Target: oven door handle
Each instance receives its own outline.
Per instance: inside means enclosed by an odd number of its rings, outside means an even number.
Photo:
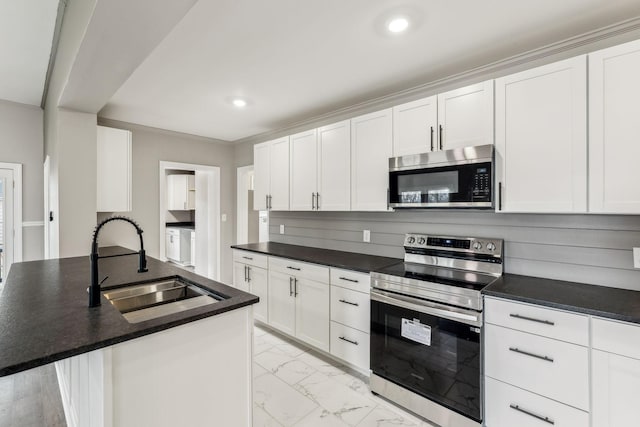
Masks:
[[[452,311],[450,307],[443,305],[422,300],[418,301],[412,298],[385,292],[375,289],[371,289],[371,300],[396,306],[412,310],[426,314],[432,315],[478,327],[482,327],[482,317],[481,313],[473,314],[468,314],[457,311]]]

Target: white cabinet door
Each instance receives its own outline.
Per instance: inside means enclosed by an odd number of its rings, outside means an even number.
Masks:
[[[414,101],[393,107],[393,157],[401,156],[413,154],[418,154],[437,150],[437,142],[436,138],[437,124],[437,95]]]
[[[269,154],[270,146],[268,142],[254,145],[254,210],[267,210],[267,198],[269,194],[270,182],[270,165]]]
[[[260,301],[256,304],[253,305],[253,310],[254,318],[265,323],[268,323],[268,274],[266,269],[256,267],[252,266],[248,266],[247,274],[249,286],[248,292],[249,292],[259,297]]]
[[[318,147],[318,196],[316,203],[318,210],[331,211],[350,211],[351,193],[351,146],[350,119],[337,123],[322,127],[317,129]]]
[[[316,205],[315,201],[317,188],[317,138],[316,129],[307,131],[290,136],[290,209],[297,211],[314,210]]]
[[[246,292],[249,292],[249,288],[247,280],[247,265],[238,262],[234,262],[233,277],[233,285],[237,288]]]
[[[295,303],[296,301],[293,292],[292,276],[274,271],[269,271],[269,276],[268,281],[269,285],[268,306],[268,323],[275,328],[280,330],[293,336],[295,333],[295,320],[296,314]]]
[[[392,155],[392,109],[380,111],[351,119],[351,210],[358,211],[387,211],[389,159]]]
[[[298,278],[295,287],[295,296],[296,300],[295,321],[296,337],[316,347],[325,351],[329,351],[329,335],[330,323],[329,308],[330,286],[326,283],[322,283],[303,278]]]
[[[112,128],[97,126],[97,134],[96,195],[96,211],[101,212],[123,212],[132,210],[132,140],[130,131]]]
[[[167,210],[186,210],[195,209],[195,178],[193,175],[179,174],[167,176]]]
[[[587,192],[587,162],[586,57],[584,55],[501,78],[496,80],[496,184],[498,209],[507,212],[586,212]]]
[[[270,142],[270,191],[269,189],[270,200],[269,209],[276,210],[289,210],[289,136]]]
[[[166,246],[165,244],[166,252],[166,257],[171,260],[176,261],[180,261],[180,234],[178,230],[167,230],[166,235]]]
[[[494,92],[493,79],[479,84],[472,85],[438,95],[438,148],[444,150],[478,145],[493,144],[494,102]]]
[[[637,164],[640,157],[640,123],[637,105],[640,95],[640,41],[635,41],[589,54],[589,211],[600,213],[617,213],[640,214],[640,169]]]
[[[592,350],[592,427],[612,427],[637,425],[640,415],[640,406],[638,402],[638,395],[640,388],[640,360],[634,359],[598,350]]]

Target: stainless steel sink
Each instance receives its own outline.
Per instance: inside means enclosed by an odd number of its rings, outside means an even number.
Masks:
[[[129,323],[136,323],[211,304],[218,302],[222,297],[207,291],[177,276],[156,281],[120,287],[104,291],[103,295],[109,300],[112,305],[118,309]]]

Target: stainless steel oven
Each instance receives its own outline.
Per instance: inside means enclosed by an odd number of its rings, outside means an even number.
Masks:
[[[439,425],[447,427],[478,427],[482,421],[482,299],[479,291],[502,275],[502,240],[495,239],[459,238],[410,234],[405,237],[405,262],[387,267],[372,273],[371,306],[370,353],[372,374],[370,384],[372,390]]]
[[[493,200],[494,152],[493,145],[483,145],[393,158],[389,158],[389,206],[395,208],[490,208],[494,207]]]

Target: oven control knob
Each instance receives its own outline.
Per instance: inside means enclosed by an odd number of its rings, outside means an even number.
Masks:
[[[476,250],[481,250],[482,248],[483,247],[481,242],[475,242],[473,245],[473,249]]]
[[[487,242],[486,249],[490,251],[494,251],[496,248],[495,244],[493,242],[489,242],[488,244]]]
[[[418,244],[423,245],[426,243],[426,239],[423,237],[421,237],[420,239],[419,237]]]
[[[415,237],[408,237],[407,242],[409,244],[413,244],[415,241]]]

